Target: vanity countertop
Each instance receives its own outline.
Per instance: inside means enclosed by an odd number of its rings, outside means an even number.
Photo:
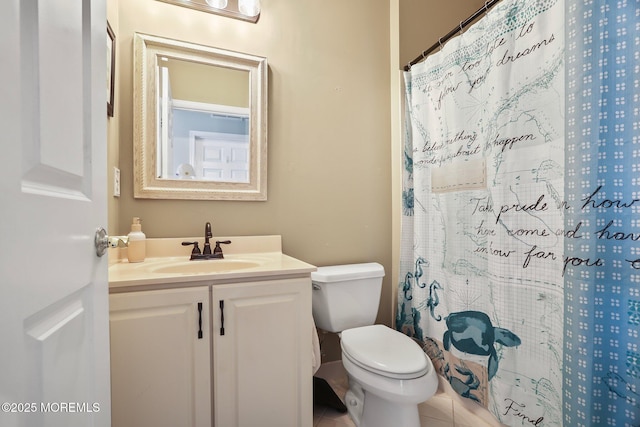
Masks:
[[[147,257],[143,263],[129,263],[126,258],[126,249],[110,253],[109,280],[109,289],[111,293],[126,291],[151,289],[169,286],[175,287],[176,283],[186,286],[192,286],[242,282],[305,276],[316,270],[315,266],[281,253],[280,236],[239,237],[218,237],[212,240],[231,240],[232,244],[224,248],[224,259],[202,260],[189,261],[190,249],[181,245],[182,241],[202,240],[197,238],[159,239],[147,239]]]

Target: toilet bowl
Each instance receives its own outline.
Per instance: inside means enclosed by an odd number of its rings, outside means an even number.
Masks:
[[[350,416],[357,427],[420,427],[418,404],[427,400],[436,392],[438,381],[434,368],[430,360],[417,343],[407,336],[386,326],[373,324],[377,313],[384,270],[379,263],[366,263],[324,267],[311,274],[313,286],[312,302],[314,320],[321,329],[337,333],[341,336],[342,362],[349,379],[349,388],[344,399]]]
[[[341,336],[342,362],[349,378],[349,389],[345,398],[346,408],[357,427],[390,427],[394,426],[413,427],[420,427],[418,404],[428,400],[436,391],[438,384],[437,376],[430,360],[416,342],[401,333],[382,325],[372,325],[344,330]]]

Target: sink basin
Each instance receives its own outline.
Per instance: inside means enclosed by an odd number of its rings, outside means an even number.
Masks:
[[[174,283],[179,286],[202,285],[204,281],[208,285],[230,284],[277,277],[306,275],[316,268],[311,265],[282,254],[281,236],[241,236],[221,237],[217,236],[217,240],[232,240],[232,244],[225,248],[224,259],[198,260],[189,260],[189,249],[180,244],[185,241],[197,241],[196,237],[146,239],[146,258],[144,262],[131,263],[121,257],[120,251],[110,253],[109,276],[109,292],[135,291],[145,289],[164,288]]]
[[[150,268],[149,271],[160,274],[202,274],[226,272],[252,268],[259,266],[261,263],[249,261],[235,260],[219,259],[217,260],[187,261],[168,264],[164,264],[154,268]]]

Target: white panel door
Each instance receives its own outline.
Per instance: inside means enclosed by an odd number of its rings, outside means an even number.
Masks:
[[[106,226],[106,7],[104,0],[1,0],[0,8],[0,118],[2,165],[0,169],[0,229],[3,243],[0,248],[0,403],[4,402],[0,412],[0,426],[110,426],[107,259],[96,256],[93,237],[98,226]]]
[[[190,137],[190,158],[198,179],[212,180],[219,182],[227,182],[250,183],[250,178],[249,174],[250,154],[248,136],[197,131],[192,131]]]

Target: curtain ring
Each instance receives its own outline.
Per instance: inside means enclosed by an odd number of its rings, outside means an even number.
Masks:
[[[485,15],[488,11],[488,4],[492,1],[490,0],[486,0],[485,3],[485,7],[484,5],[485,11]]]
[[[442,44],[441,39],[440,37],[438,41],[440,48],[441,51],[442,49]]]
[[[463,21],[460,21],[460,33],[463,33],[464,32],[463,25]]]

